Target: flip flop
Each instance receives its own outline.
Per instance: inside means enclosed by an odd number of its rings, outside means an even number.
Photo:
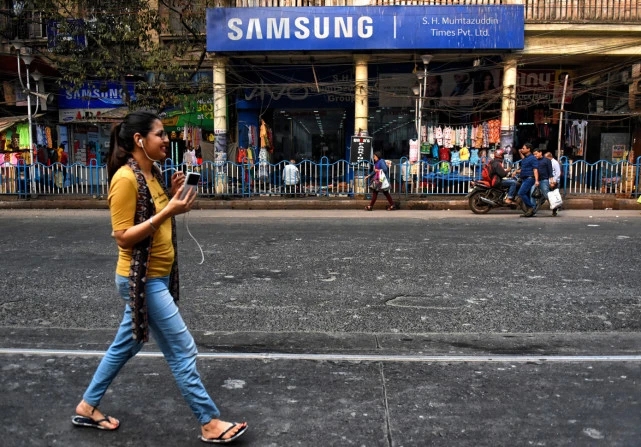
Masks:
[[[201,442],[216,444],[222,444],[232,442],[238,438],[247,430],[248,426],[246,425],[242,428],[230,438],[223,439],[224,436],[238,425],[237,423],[234,423],[218,437],[214,438],[206,438],[201,435],[200,438]]]
[[[118,424],[115,428],[111,428],[99,425],[104,422],[113,423],[110,419],[110,416],[106,415],[103,419],[98,420],[94,420],[89,417],[79,416],[81,415],[75,415],[72,419],[72,424],[79,427],[86,427],[93,428],[110,431],[115,430],[119,428],[120,424]]]

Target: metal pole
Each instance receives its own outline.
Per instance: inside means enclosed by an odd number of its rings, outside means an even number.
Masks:
[[[565,98],[568,80],[568,74],[566,74],[564,79],[564,83],[561,100],[561,105],[559,119],[558,139],[557,154],[557,160],[561,161],[560,160],[562,151],[561,148],[562,133],[563,125],[563,118]]]
[[[420,83],[419,84],[419,92],[418,97],[416,100],[416,125],[417,139],[420,146],[420,138],[421,118],[422,98],[423,92],[421,91],[422,87]]]
[[[427,65],[426,63],[423,67],[423,93],[421,93],[421,109],[419,113],[421,114],[421,126],[419,126],[418,131],[418,139],[419,149],[418,151],[420,155],[421,151],[420,146],[422,142],[421,139],[421,129],[423,126],[423,97],[427,95]]]
[[[29,66],[30,65],[26,64],[26,72],[27,80],[26,84],[27,92],[28,121],[29,128],[28,131],[29,145],[29,149],[31,164],[34,165],[33,139],[32,132],[32,119],[31,100],[30,79]]]

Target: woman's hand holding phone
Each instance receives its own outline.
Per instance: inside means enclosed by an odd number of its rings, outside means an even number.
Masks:
[[[169,213],[173,216],[185,213],[190,211],[197,196],[197,191],[192,188],[186,188],[186,184],[182,183],[184,184],[178,189],[176,193],[169,202],[167,206]]]
[[[172,197],[176,196],[178,193],[178,191],[185,181],[185,175],[183,172],[177,171],[172,175],[171,180],[171,193]]]
[[[182,173],[182,178],[176,176],[176,182],[181,182],[180,186],[168,204],[169,212],[173,215],[181,214],[190,211],[197,195],[197,190],[200,179],[200,174],[193,172],[188,172],[186,177]],[[173,175],[172,177],[172,187],[173,185]]]

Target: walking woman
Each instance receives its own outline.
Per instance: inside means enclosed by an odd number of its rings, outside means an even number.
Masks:
[[[390,204],[385,208],[389,211],[395,210],[397,209],[389,192],[389,169],[385,160],[383,159],[380,151],[375,151],[373,157],[374,163],[374,171],[366,178],[374,177],[375,182],[381,178],[381,173],[384,173],[387,180],[387,187],[384,188],[379,181],[376,185],[370,184],[370,189],[372,192],[371,200],[369,204],[365,209],[367,211],[372,211],[378,196],[378,192],[382,191]]]
[[[76,415],[72,419],[73,425],[115,431],[121,423],[115,418],[104,414],[98,408],[108,387],[128,360],[137,354],[151,333],[166,358],[181,393],[201,425],[201,440],[208,443],[227,443],[241,436],[248,427],[246,423],[231,423],[220,420],[220,413],[205,389],[196,368],[197,347],[178,310],[178,278],[175,216],[190,211],[197,193],[192,190],[180,199],[185,179],[182,171],[172,175],[171,195],[165,188],[160,170],[153,162],[165,159],[169,144],[168,137],[159,118],[152,113],[139,111],[128,114],[122,123],[115,126],[111,132],[107,171],[110,185],[108,198],[114,238],[119,248],[115,279],[117,289],[124,301],[124,316],[114,340],[99,365],[90,384],[76,408]]]

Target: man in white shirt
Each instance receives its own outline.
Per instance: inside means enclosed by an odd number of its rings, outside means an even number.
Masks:
[[[550,180],[551,187],[553,184],[557,186],[560,184],[561,171],[561,167],[559,162],[554,158],[552,152],[548,151],[545,153],[545,157],[551,160],[553,174]]]
[[[550,188],[552,190],[558,188],[560,185],[561,172],[561,168],[560,164],[553,156],[552,151],[547,151],[544,156],[550,160],[552,165],[552,176],[549,180]],[[552,209],[553,216],[557,216],[558,212],[558,208]]]
[[[300,182],[300,174],[298,169],[296,165],[296,161],[292,158],[284,168],[282,177],[286,188],[286,191],[290,193],[296,193]]]

